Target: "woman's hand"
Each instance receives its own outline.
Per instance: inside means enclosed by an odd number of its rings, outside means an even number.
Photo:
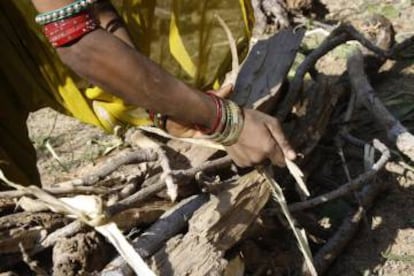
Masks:
[[[244,109],[245,119],[243,130],[236,144],[226,148],[227,151],[237,165],[241,167],[248,167],[260,164],[267,160],[271,160],[274,165],[285,166],[285,158],[293,160],[297,155],[290,145],[284,133],[278,120],[275,118],[258,111],[249,109]],[[172,120],[168,120],[167,125],[167,131],[172,135],[179,137],[193,138],[202,136],[203,134],[189,125],[184,123]],[[227,98],[232,91],[232,86],[230,85],[214,92],[218,97]]]
[[[236,144],[226,148],[228,153],[236,164],[241,167],[248,167],[260,164],[269,159],[274,165],[281,166],[285,166],[285,158],[291,160],[295,159],[296,154],[290,145],[286,137],[278,120],[275,118],[258,111],[249,109],[244,109],[245,119],[243,130]]]

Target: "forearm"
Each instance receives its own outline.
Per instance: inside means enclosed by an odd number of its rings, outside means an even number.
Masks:
[[[70,46],[57,48],[58,53],[62,60],[66,64],[78,74],[106,90],[124,99],[129,103],[170,116],[172,118],[185,122],[198,124],[209,127],[213,124],[215,113],[215,106],[208,96],[186,85],[169,74],[159,66],[133,48],[132,43],[125,28],[117,28],[111,32],[105,31],[112,20],[120,20],[110,3],[102,3],[94,6],[101,28],[89,33]],[[39,12],[43,12],[59,8],[74,1],[68,0],[32,0]]]
[[[129,103],[162,113],[183,121],[210,126],[213,119],[215,110],[214,103],[205,95],[196,90],[191,88],[167,73],[159,66],[137,51],[102,29],[98,29],[85,36],[75,44],[69,47],[58,48],[58,52],[63,61],[77,73],[99,86],[123,98]]]

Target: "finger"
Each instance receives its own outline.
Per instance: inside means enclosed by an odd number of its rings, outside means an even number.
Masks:
[[[273,122],[268,125],[269,130],[276,141],[277,142],[280,149],[283,153],[285,158],[289,159],[290,160],[294,160],[296,157],[296,153],[291,146],[283,131],[283,130],[280,125],[276,119],[275,118]]]
[[[275,144],[271,155],[269,155],[269,159],[270,159],[273,165],[275,165],[279,167],[285,167],[286,165],[284,157],[284,154],[281,149],[277,144]]]

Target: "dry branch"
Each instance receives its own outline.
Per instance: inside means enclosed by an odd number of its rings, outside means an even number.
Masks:
[[[312,208],[319,205],[335,199],[346,195],[359,189],[369,180],[373,177],[383,168],[390,158],[390,152],[378,141],[374,139],[374,147],[382,154],[378,161],[372,166],[370,170],[362,174],[350,182],[343,185],[339,188],[335,190],[328,193],[324,194],[303,202],[294,203],[289,206],[289,210],[292,212],[302,211],[306,209]]]
[[[379,123],[384,126],[384,127],[390,140],[395,143],[398,149],[404,154],[414,161],[414,136],[392,115],[377,96],[374,89],[373,89],[364,70],[364,63],[362,54],[359,50],[355,50],[352,56],[348,60],[347,66],[351,82],[352,85],[358,96],[359,101],[366,107]]]
[[[119,155],[106,161],[102,166],[98,168],[92,173],[86,176],[76,179],[59,183],[52,185],[55,187],[61,187],[86,186],[90,186],[95,184],[119,168],[120,166],[133,163],[150,162],[157,161],[158,156],[156,152],[151,150],[141,149],[132,152],[128,152],[124,154]]]
[[[162,191],[165,187],[165,183],[164,179],[162,179],[160,174],[157,174],[144,182],[143,186],[147,186],[146,187],[128,197],[113,205],[108,207],[106,211],[107,215],[110,217],[120,212],[138,205],[146,200],[151,197]],[[194,179],[195,175],[199,172],[203,171],[207,171],[218,168],[228,166],[231,164],[231,160],[227,157],[223,157],[223,158],[207,162],[197,167],[192,168],[185,170],[179,170],[171,172],[172,176],[177,177],[181,183],[185,184]]]
[[[305,74],[313,69],[317,61],[326,54],[340,45],[345,43],[351,40],[355,40],[361,43],[365,47],[376,54],[379,58],[385,58],[387,54],[386,50],[390,47],[393,40],[393,34],[392,30],[388,28],[389,25],[380,26],[385,33],[381,40],[375,42],[375,44],[372,42],[358,31],[351,25],[347,24],[343,24],[332,31],[328,37],[323,41],[321,45],[310,53],[300,65],[297,70],[293,79],[290,84],[289,91],[286,97],[279,106],[277,117],[283,121],[290,112],[291,112],[292,108],[297,101],[302,87]]]
[[[105,194],[111,191],[111,190],[107,188],[99,187],[79,186],[75,186],[71,186],[53,187],[46,187],[42,189],[53,195],[59,196],[71,194]],[[26,191],[18,190],[14,190],[10,191],[0,192],[0,198],[19,198],[25,196],[30,196],[31,194]],[[76,181],[78,180],[73,180]]]
[[[319,250],[315,256],[314,261],[319,274],[324,274],[330,265],[343,250],[355,235],[358,229],[364,214],[364,210],[368,210],[372,205],[376,197],[388,186],[385,181],[375,181],[372,183],[367,185],[358,195],[361,205],[356,212],[347,218],[346,218],[333,237]],[[388,152],[387,155],[390,154],[388,149],[384,145],[380,145],[381,152]]]

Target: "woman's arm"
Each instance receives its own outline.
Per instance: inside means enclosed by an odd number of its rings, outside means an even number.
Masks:
[[[208,96],[188,86],[167,73],[159,66],[118,38],[103,29],[98,29],[84,36],[78,41],[68,47],[57,48],[58,53],[63,62],[84,78],[124,99],[126,102],[185,121],[209,127],[213,124],[215,113],[215,106]],[[57,9],[74,1],[67,0],[32,0],[37,9],[41,12]]]
[[[118,37],[101,28],[88,33],[79,40],[69,46],[57,48],[60,57],[66,64],[81,76],[86,78],[97,85],[121,97],[129,103],[165,114],[174,119],[191,124],[197,124],[210,128],[214,125],[216,114],[216,106],[209,96],[185,84],[169,74],[159,66],[133,48],[124,33],[118,33]],[[266,159],[271,159],[273,163],[281,165],[285,162],[283,157],[294,158],[295,154],[291,148],[277,120],[260,112],[252,110],[245,110],[245,121],[243,129],[237,143],[227,149],[238,165],[247,166],[259,163]],[[44,12],[57,9],[73,2],[72,0],[32,0],[39,12]]]

